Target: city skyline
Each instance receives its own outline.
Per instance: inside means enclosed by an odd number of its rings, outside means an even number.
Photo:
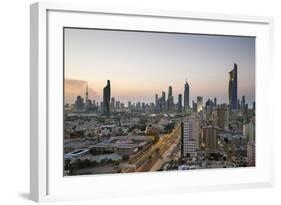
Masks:
[[[64,80],[65,84],[64,113],[64,176],[164,171],[244,167],[252,167],[256,165],[255,143],[256,139],[255,130],[255,39],[250,37],[223,36],[146,32],[85,29],[70,29],[66,28],[64,34],[65,45]]]
[[[168,95],[168,87],[172,85],[173,89],[174,102],[177,102],[177,96],[184,93],[184,85],[187,79],[190,91],[190,103],[198,96],[203,96],[204,102],[209,98],[217,98],[218,103],[229,103],[228,98],[228,73],[233,67],[233,63],[238,63],[238,99],[246,95],[246,103],[252,104],[255,99],[255,78],[254,73],[255,58],[254,54],[255,50],[255,43],[254,38],[247,37],[219,36],[184,34],[150,33],[146,32],[116,31],[67,29],[65,33],[65,103],[73,104],[78,95],[84,97],[85,93],[86,85],[88,85],[89,92],[88,97],[102,103],[104,82],[110,79],[112,86],[111,96],[123,102],[154,102],[155,94],[161,95],[164,90]],[[87,39],[89,45],[85,45],[85,41],[82,39]],[[157,41],[151,45],[148,43],[153,40]],[[115,38],[124,37],[120,39],[121,43]],[[175,66],[171,65],[173,58]],[[205,60],[198,60],[199,56]],[[132,48],[131,44],[136,46],[136,48]],[[110,62],[106,61],[106,58],[110,59]],[[106,44],[101,47],[102,42]],[[159,51],[160,46],[163,51]],[[146,63],[142,63],[146,58]],[[123,48],[120,46],[123,42]],[[162,59],[160,63],[158,59]],[[137,61],[140,65],[136,65]],[[210,48],[212,51],[210,55]]]
[[[86,92],[82,92],[76,96],[73,103],[74,105],[77,98],[81,98],[85,100],[86,103],[88,99],[97,103],[101,103],[105,102],[105,96],[104,92],[103,90],[103,94],[97,101],[97,98],[92,98],[94,99],[89,98],[89,89],[88,84],[89,83],[85,82],[86,86],[85,85],[85,90]],[[115,102],[124,103],[124,107],[128,107],[128,104],[146,103],[147,104],[153,103],[154,105],[158,104],[155,101],[155,96],[159,96],[157,92],[154,97],[154,102],[153,100],[149,101],[146,101],[140,98],[141,99],[137,101],[133,101],[129,99],[127,101],[123,101],[113,96],[107,100],[106,101],[108,101],[106,105],[104,104],[101,106],[107,106],[108,108],[110,102],[113,97]],[[190,95],[184,95],[186,89],[185,88],[183,93],[178,93],[177,97],[173,93],[171,96],[173,100],[172,100],[174,105],[178,104],[180,102],[181,109],[183,108],[185,109],[189,107],[192,107],[192,104],[188,101],[190,100],[186,101],[188,102],[185,107],[185,99],[181,97],[184,96],[188,96],[188,98],[189,100],[190,99]],[[202,98],[202,106],[210,100],[215,100],[216,105],[217,103],[217,97],[215,96],[212,98],[206,98],[203,96],[194,96],[196,97],[192,98],[191,102],[198,102],[198,98]],[[247,96],[241,96],[241,98],[237,98],[237,103],[246,104],[248,104],[249,108],[253,108],[252,107],[255,102],[255,100],[251,102],[247,100]],[[169,93],[170,88],[173,86],[169,86],[168,88],[168,93],[164,90],[159,94],[163,94]],[[218,104],[228,104],[231,102],[218,102]],[[107,85],[104,86],[107,87],[110,80],[107,80]],[[188,85],[187,80],[184,86]],[[65,102],[65,104],[69,104],[71,103]],[[167,97],[167,102],[169,101]],[[188,86],[188,90],[189,92],[189,88]],[[85,97],[83,94],[85,93]],[[234,108],[237,109],[237,108],[238,107]]]

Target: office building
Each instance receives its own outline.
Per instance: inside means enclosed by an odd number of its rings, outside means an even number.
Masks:
[[[237,82],[237,65],[238,64],[234,63],[234,68],[229,73],[229,86],[228,90],[229,100],[230,110],[237,110],[238,105],[237,104],[238,87]]]
[[[205,107],[207,117],[208,119],[211,115],[213,111],[213,104],[212,100],[208,99],[206,102]]]
[[[162,95],[159,104],[160,102],[159,108],[160,106],[160,112],[166,111],[166,94],[163,90],[162,92]]]
[[[193,101],[192,102],[192,108],[193,112],[197,112],[197,103]]]
[[[103,113],[107,115],[110,114],[110,103],[111,93],[110,80],[107,80],[107,85],[104,87],[103,92]]]
[[[195,115],[191,115],[193,116],[190,116],[183,118],[183,122],[181,124],[181,156],[184,157],[195,156],[197,153],[199,138],[199,132],[200,126],[198,117]]]
[[[247,166],[255,166],[255,142],[256,141],[252,140],[248,142],[247,145]]]
[[[82,112],[84,109],[84,100],[81,96],[77,96],[75,103],[75,108],[76,112]]]
[[[199,112],[203,110],[203,97],[202,96],[198,96],[197,99],[197,112]]]
[[[174,109],[174,101],[172,93],[172,86],[169,86],[168,92],[167,107],[168,112],[169,111],[173,111]]]
[[[218,106],[217,105],[217,98],[215,96],[214,101],[214,107]]]
[[[178,98],[177,111],[180,112],[182,112],[182,94],[180,94],[179,93]]]
[[[210,125],[205,125],[207,126],[203,126],[201,130],[200,144],[202,149],[212,151],[216,151],[218,147],[217,133],[217,129],[214,126]]]
[[[255,117],[254,117],[250,119],[250,121],[243,124],[243,135],[246,136],[246,137],[248,141],[252,141],[255,140]]]
[[[187,111],[188,111],[189,107],[189,99],[190,101],[189,96],[190,94],[189,89],[189,85],[187,81],[186,82],[184,86],[184,110]]]
[[[220,128],[226,130],[230,129],[229,128],[229,109],[227,104],[220,104],[222,105],[218,105],[217,108],[216,125]]]
[[[155,97],[155,113],[159,113],[160,111],[160,103],[161,99],[158,98],[158,94],[156,94]]]
[[[113,109],[115,106],[115,99],[116,98],[112,97],[110,103],[111,106],[109,106]]]

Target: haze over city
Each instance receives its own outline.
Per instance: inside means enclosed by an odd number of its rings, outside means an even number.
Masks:
[[[89,89],[89,98],[102,102],[102,96],[103,88],[107,80],[111,80],[111,95],[125,103],[129,101],[136,102],[154,102],[156,92],[159,94],[163,91],[168,92],[168,86],[173,86],[173,95],[176,96],[183,91],[186,79],[190,86],[190,99],[193,100],[198,96],[203,96],[205,100],[216,97],[219,103],[228,103],[228,84],[229,76],[228,72],[233,68],[233,63],[237,63],[238,67],[238,97],[246,96],[246,102],[250,104],[255,100],[255,39],[251,37],[217,36],[203,35],[160,33],[125,31],[99,30],[91,29],[77,29],[65,28],[65,103],[73,103],[78,95],[84,95],[87,82]]]
[[[99,174],[142,172],[223,168],[252,167],[256,165],[255,143],[255,39],[250,37],[218,36],[147,32],[79,29],[65,29],[65,94],[64,117],[64,176]]]

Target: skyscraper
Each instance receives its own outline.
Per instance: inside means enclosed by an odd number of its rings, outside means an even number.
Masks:
[[[202,149],[207,150],[216,150],[218,147],[217,133],[217,129],[211,125],[205,125],[207,126],[203,126],[201,130],[201,145]]]
[[[169,86],[168,91],[168,98],[172,96],[172,86]]]
[[[217,105],[217,98],[215,96],[214,101],[214,107],[218,106]]]
[[[198,96],[197,99],[197,112],[199,112],[203,110],[203,97],[202,96]]]
[[[86,86],[85,99],[85,111],[88,111],[90,108],[91,104],[91,100],[89,100],[88,95],[88,82]]]
[[[174,109],[174,102],[172,92],[172,86],[169,86],[168,92],[167,107],[168,111],[173,111]]]
[[[211,115],[213,111],[213,103],[211,99],[209,99],[206,101],[205,108],[207,116],[207,118],[208,120]]]
[[[192,115],[184,118],[182,123],[181,124],[181,130],[182,128],[181,137],[181,156],[184,157],[188,156],[192,156],[196,155],[198,146],[199,136],[199,132],[200,128],[199,123],[199,119],[196,115]]]
[[[84,100],[81,96],[77,96],[75,103],[75,108],[76,112],[80,112],[83,111],[84,107]]]
[[[182,94],[180,94],[179,93],[178,98],[177,111],[180,112],[182,112]]]
[[[111,103],[110,103],[111,105],[111,109],[114,109],[115,105],[115,98],[113,96],[111,99]]]
[[[193,101],[192,102],[192,108],[193,112],[197,112],[197,103]]]
[[[230,109],[233,110],[237,110],[237,94],[238,90],[237,83],[237,65],[238,64],[234,63],[234,68],[229,73],[229,89],[228,87],[229,101]]]
[[[88,100],[88,84],[87,82],[85,95],[86,99],[86,104]]]
[[[158,97],[158,94],[156,94],[155,97],[155,113],[158,113],[160,110],[160,101]]]
[[[107,80],[107,85],[104,87],[103,92],[103,113],[107,115],[110,114],[110,99],[111,93],[110,80]]]
[[[159,111],[162,112],[166,110],[166,95],[164,91],[162,91],[162,95],[160,99],[159,100],[159,109],[160,107]]]
[[[189,84],[187,82],[187,80],[184,86],[184,110],[187,111],[189,107]]]
[[[159,101],[158,96],[158,94],[155,94],[155,105],[157,105]]]
[[[217,111],[216,125],[220,128],[226,130],[230,129],[229,128],[229,109],[227,104],[220,104],[222,105],[218,105],[217,109],[216,113]]]

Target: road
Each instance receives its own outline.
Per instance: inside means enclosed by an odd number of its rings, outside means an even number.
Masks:
[[[152,145],[150,148],[140,155],[129,161],[129,166],[134,166],[136,170],[135,171],[137,172],[150,171],[150,170],[159,160],[160,159],[164,157],[162,156],[167,157],[163,154],[166,152],[170,149],[172,145],[176,144],[179,141],[181,132],[180,126],[179,125],[175,128],[174,128],[172,132],[161,137],[156,144]],[[124,171],[122,172],[131,172],[132,170],[128,168],[127,170],[126,168],[122,170]]]

